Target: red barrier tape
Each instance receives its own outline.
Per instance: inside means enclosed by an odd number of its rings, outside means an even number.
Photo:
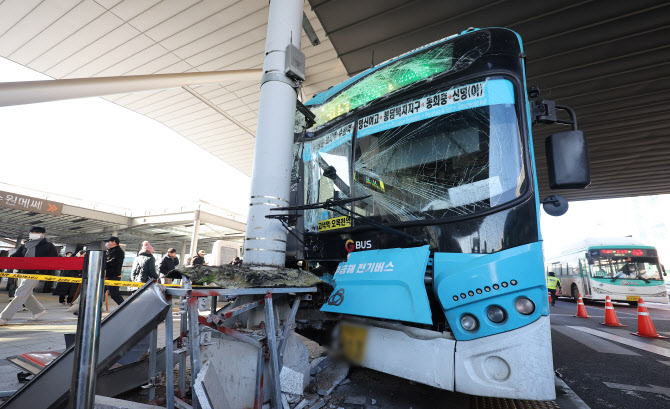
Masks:
[[[84,257],[0,257],[0,269],[36,270],[83,270],[84,261]]]

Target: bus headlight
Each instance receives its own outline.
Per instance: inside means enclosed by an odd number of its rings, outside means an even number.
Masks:
[[[531,300],[526,297],[519,297],[515,302],[515,307],[518,312],[525,315],[529,315],[533,313],[535,309],[535,305],[534,304]]]
[[[471,332],[477,330],[479,325],[477,319],[473,315],[469,314],[465,314],[461,317],[460,321],[461,325],[466,331],[470,331]]]
[[[489,320],[495,323],[501,323],[505,320],[506,316],[505,312],[501,307],[497,306],[490,306],[487,310],[487,316]]]

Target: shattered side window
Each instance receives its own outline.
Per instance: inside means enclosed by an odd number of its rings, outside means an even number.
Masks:
[[[338,117],[372,102],[391,95],[399,90],[423,80],[436,78],[437,76],[462,70],[466,68],[487,51],[490,46],[490,34],[484,30],[472,35],[468,40],[458,39],[456,43],[448,41],[393,61],[362,78],[320,105],[311,106],[310,110],[316,115],[314,129],[318,129]]]
[[[525,192],[526,186],[523,157],[512,83],[504,79],[488,79],[483,81],[436,92],[418,99],[402,103],[358,120],[354,170],[354,196],[372,195],[370,198],[356,202],[355,209],[360,214],[380,217],[384,222],[438,219],[469,214],[503,204],[517,198]]]
[[[304,194],[306,204],[312,203],[323,202],[329,199],[342,199],[350,197],[351,146],[354,127],[354,122],[350,122],[324,134],[317,136],[313,141],[305,142],[302,154],[302,158],[304,165]],[[321,230],[319,222],[341,217],[341,215],[330,210],[322,209],[310,209],[304,211],[304,225],[306,231],[317,231]],[[347,227],[341,224],[338,219],[338,226]]]

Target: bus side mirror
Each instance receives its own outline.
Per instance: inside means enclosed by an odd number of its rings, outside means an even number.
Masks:
[[[543,206],[544,211],[548,214],[552,216],[561,216],[565,214],[568,210],[568,204],[567,200],[563,197],[559,195],[551,195],[546,198],[541,202]]]
[[[545,143],[547,161],[549,178],[549,184],[551,189],[573,189],[584,188],[590,184],[591,178],[586,139],[583,132],[574,130],[556,133],[546,138]]]

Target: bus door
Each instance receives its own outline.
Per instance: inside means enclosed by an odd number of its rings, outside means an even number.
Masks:
[[[588,262],[584,259],[579,259],[578,264],[579,262],[579,268],[581,280],[583,284],[583,290],[585,293],[585,295],[591,295],[592,293]]]

